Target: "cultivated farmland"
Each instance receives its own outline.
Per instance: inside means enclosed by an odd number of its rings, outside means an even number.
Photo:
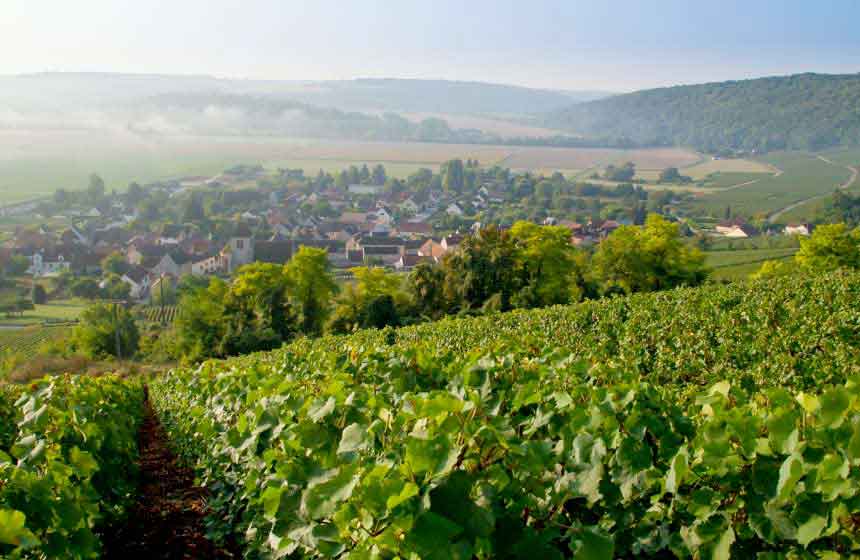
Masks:
[[[812,154],[800,152],[782,152],[772,154],[761,158],[762,162],[773,165],[783,172],[778,175],[772,175],[740,188],[707,193],[694,206],[713,215],[719,215],[728,205],[737,213],[771,213],[808,198],[824,195],[832,192],[852,176],[847,168],[827,162]]]
[[[90,173],[97,172],[105,179],[108,189],[122,190],[132,181],[145,182],[189,175],[215,175],[227,167],[241,163],[260,163],[270,168],[289,166],[315,174],[320,169],[334,173],[350,165],[383,163],[393,176],[404,177],[421,167],[437,168],[444,161],[455,158],[476,159],[484,166],[501,165],[513,168],[551,172],[558,169],[570,172],[631,160],[642,169],[661,169],[666,167],[690,165],[700,159],[699,155],[688,150],[669,148],[629,150],[503,146],[464,144],[329,141],[274,137],[161,136],[137,134],[122,130],[50,131],[15,130],[0,132],[0,204],[51,195],[57,189],[77,190],[85,188]]]
[[[47,342],[55,342],[68,337],[71,333],[72,327],[66,326],[36,326],[18,329],[0,329],[0,353],[9,352],[27,357],[32,357],[37,354],[41,346]]]

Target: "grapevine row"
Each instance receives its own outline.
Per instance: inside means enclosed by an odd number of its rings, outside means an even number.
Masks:
[[[100,546],[98,531],[120,517],[134,492],[136,482],[137,428],[141,417],[143,393],[140,384],[115,377],[65,376],[45,379],[23,388],[0,387],[0,534],[0,558],[59,558],[78,559],[98,557]]]

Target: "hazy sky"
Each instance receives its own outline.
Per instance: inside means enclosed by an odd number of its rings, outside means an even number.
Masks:
[[[596,0],[369,0],[365,1],[289,0],[4,0],[0,6],[0,75],[51,70],[207,74],[223,77],[282,79],[338,79],[360,77],[410,77],[488,81],[550,88],[628,90],[648,87],[810,71],[860,72],[860,0],[719,0],[654,0],[646,1]]]

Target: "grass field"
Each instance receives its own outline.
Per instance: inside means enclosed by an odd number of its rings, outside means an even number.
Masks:
[[[695,180],[700,180],[714,173],[772,173],[775,171],[770,166],[763,162],[749,159],[723,159],[717,160],[709,159],[700,163],[681,169],[682,174],[689,176]]]
[[[796,252],[797,248],[782,248],[780,249],[757,249],[710,251],[706,253],[706,264],[713,269],[712,278],[719,280],[742,280],[757,271],[766,260],[781,260],[790,259]]]
[[[753,181],[757,181],[771,177],[772,173],[732,172],[716,172],[703,179],[705,187],[709,189],[722,189],[735,187],[742,188],[738,185],[746,186]]]
[[[80,300],[58,300],[41,305],[36,305],[34,310],[25,312],[22,317],[7,317],[0,314],[0,325],[12,325],[16,326],[37,325],[46,322],[54,322],[73,321],[79,318],[83,310],[86,308],[87,304]]]
[[[847,168],[825,162],[813,154],[794,152],[781,152],[762,157],[762,162],[773,165],[784,172],[779,175],[772,175],[747,186],[735,189],[718,191],[701,195],[699,200],[694,206],[699,210],[718,216],[727,206],[731,206],[735,213],[744,214],[770,213],[807,198],[826,194],[831,192],[851,176]]]

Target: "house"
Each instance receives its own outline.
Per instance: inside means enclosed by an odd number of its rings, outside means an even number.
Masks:
[[[222,260],[220,255],[213,255],[192,263],[191,268],[191,274],[195,276],[206,276],[218,274],[224,271],[222,265]]]
[[[337,220],[343,224],[356,225],[360,225],[367,224],[368,220],[367,213],[361,212],[343,212]]]
[[[142,299],[148,292],[150,285],[150,276],[144,268],[139,266],[131,266],[121,277],[122,281],[129,285],[130,289],[129,295],[135,299]]]
[[[66,258],[63,254],[54,249],[44,249],[39,251],[35,251],[29,256],[30,264],[26,273],[36,276],[45,276],[54,275],[71,270],[71,260]]]
[[[447,252],[451,251],[457,248],[460,244],[464,238],[464,235],[455,234],[453,235],[445,236],[442,240],[440,244],[443,249]]]
[[[383,224],[388,225],[392,223],[392,216],[387,212],[385,208],[378,208],[375,213],[375,219],[378,224]]]
[[[418,250],[418,255],[423,256],[431,257],[438,260],[446,253],[446,249],[438,242],[432,239],[427,239],[424,243]]]
[[[254,244],[254,259],[259,262],[279,264],[284,264],[288,262],[298,248],[295,244],[295,240],[271,240],[267,241],[256,241]]]
[[[176,224],[165,224],[159,233],[157,242],[161,245],[177,245],[184,240],[187,232],[184,226]]]
[[[399,271],[410,271],[422,263],[433,264],[437,262],[435,258],[429,256],[413,255],[407,254],[400,257],[398,261],[394,263],[394,268]]]
[[[412,198],[408,198],[399,205],[400,211],[408,215],[412,215],[416,214],[420,210],[419,206]]]
[[[254,261],[254,247],[251,230],[246,224],[242,223],[237,226],[235,232],[221,252],[222,264],[226,272],[232,273],[239,268]]]
[[[386,245],[372,245],[362,247],[365,261],[370,262],[380,262],[384,265],[389,266],[393,266],[403,255],[402,247]]]
[[[155,265],[150,267],[150,272],[157,275],[168,275],[176,278],[192,273],[192,259],[186,254],[179,250],[174,250],[164,254]]]
[[[395,227],[395,234],[405,238],[423,236],[429,236],[433,231],[432,225],[426,222],[403,222]]]
[[[449,215],[456,216],[463,216],[463,211],[458,204],[452,203],[446,208],[445,212]]]
[[[811,235],[814,226],[811,224],[787,224],[784,230],[785,235],[798,235],[807,236]]]

